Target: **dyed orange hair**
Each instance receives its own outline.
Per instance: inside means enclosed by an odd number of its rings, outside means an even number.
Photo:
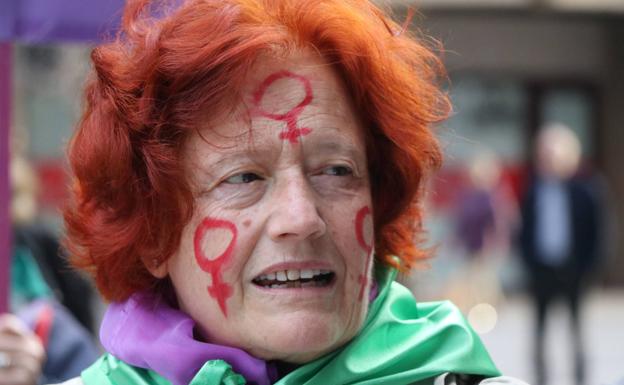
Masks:
[[[298,49],[311,48],[321,54],[341,76],[366,127],[366,139],[373,199],[376,248],[379,258],[387,263],[395,263],[389,256],[398,255],[402,269],[408,269],[427,253],[417,247],[422,233],[419,203],[424,177],[441,163],[440,151],[430,129],[432,124],[445,118],[449,111],[448,98],[439,89],[438,80],[444,72],[439,60],[424,40],[411,36],[367,0],[187,0],[175,6],[160,2],[152,4],[147,0],[131,0],[125,8],[121,31],[113,41],[94,49],[91,56],[94,70],[86,88],[85,110],[69,149],[69,159],[74,176],[73,199],[64,212],[67,230],[67,245],[72,252],[74,265],[92,272],[101,293],[109,300],[123,300],[135,291],[155,286],[158,282],[146,269],[144,263],[157,263],[170,257],[179,246],[181,231],[193,213],[193,198],[181,164],[182,143],[201,118],[216,116],[238,99],[242,83],[260,55],[283,55]]]

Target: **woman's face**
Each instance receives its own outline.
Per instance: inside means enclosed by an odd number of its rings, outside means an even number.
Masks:
[[[243,100],[230,117],[208,124],[190,138],[185,149],[185,166],[195,192],[196,206],[193,218],[183,230],[179,249],[168,261],[152,271],[159,276],[170,275],[181,309],[197,321],[199,334],[207,341],[241,348],[258,357],[299,363],[309,361],[344,344],[358,332],[366,315],[370,287],[373,246],[372,208],[363,130],[345,89],[331,67],[312,54],[297,54],[285,60],[267,59],[257,64],[243,90]]]

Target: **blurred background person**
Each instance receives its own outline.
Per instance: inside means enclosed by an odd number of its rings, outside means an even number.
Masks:
[[[14,154],[10,166],[12,195],[11,208],[14,240],[10,270],[10,314],[0,314],[0,385],[33,385],[38,383],[59,382],[76,376],[98,356],[99,352],[87,327],[92,327],[93,317],[89,306],[91,287],[85,280],[67,266],[56,237],[37,222],[37,199],[38,183],[36,175],[25,157]]]
[[[583,384],[585,379],[585,355],[581,322],[581,306],[587,278],[594,268],[597,260],[602,219],[601,206],[596,185],[591,178],[581,178],[577,173],[581,156],[581,146],[577,137],[571,129],[562,124],[553,124],[545,127],[538,133],[536,142],[534,175],[529,184],[521,206],[522,219],[520,236],[521,252],[528,273],[529,285],[535,312],[535,345],[534,356],[537,385],[544,385],[547,380],[548,366],[545,356],[546,317],[555,300],[562,299],[569,310],[571,322],[570,335],[573,341],[574,377],[577,385]]]
[[[22,255],[27,254],[40,272],[46,287],[50,289],[50,294],[64,306],[91,334],[95,333],[94,316],[92,308],[93,290],[87,279],[69,267],[63,250],[56,235],[44,225],[37,220],[38,208],[37,197],[39,189],[39,184],[37,176],[31,165],[23,155],[14,155],[11,160],[12,198],[11,208],[13,241],[14,254]],[[25,301],[33,299],[26,296]]]
[[[513,223],[517,214],[517,207],[509,187],[501,175],[503,166],[498,156],[489,148],[481,148],[471,159],[465,170],[465,181],[453,207],[454,231],[453,238],[462,266],[451,281],[449,296],[467,315],[477,306],[486,304],[496,306],[502,299],[503,295],[498,273],[501,262],[509,253]]]

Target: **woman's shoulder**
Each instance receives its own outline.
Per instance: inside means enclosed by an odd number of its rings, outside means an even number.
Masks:
[[[489,378],[478,383],[478,385],[529,385],[525,382],[511,377],[504,376],[499,377]],[[452,374],[448,373],[447,374],[437,377],[434,382],[434,385],[460,385],[466,382]],[[65,382],[58,384],[49,384],[52,385],[84,385],[80,377],[76,377]]]
[[[489,378],[484,380],[478,383],[478,385],[529,385],[525,382],[511,377],[504,376],[500,377]],[[460,379],[455,376],[451,374],[447,374],[442,376],[437,377],[434,383],[435,385],[439,384],[450,385],[458,385],[463,383]],[[77,377],[56,385],[84,385],[80,377]],[[456,382],[459,380],[461,382]]]
[[[83,385],[82,379],[80,377],[76,377],[74,378],[69,380],[62,383],[56,384],[48,384],[51,385]]]

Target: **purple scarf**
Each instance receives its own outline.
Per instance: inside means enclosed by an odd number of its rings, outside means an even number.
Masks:
[[[132,366],[153,370],[176,385],[184,385],[189,383],[201,367],[209,360],[221,359],[231,365],[234,371],[244,376],[248,382],[260,385],[269,385],[277,380],[277,371],[274,365],[252,356],[240,349],[197,341],[193,336],[195,323],[188,315],[168,305],[162,296],[148,292],[140,292],[133,295],[124,303],[112,303],[105,314],[100,331],[100,338],[103,346],[110,354]]]
[[[134,293],[127,301],[120,303],[111,303],[106,312],[100,330],[100,341],[108,353],[130,365],[154,371],[176,385],[187,385],[207,361],[220,359],[226,361],[236,373],[241,374],[250,384],[267,385],[276,382],[279,378],[276,364],[256,358],[241,349],[197,341],[193,334],[195,323],[189,316],[168,304],[162,295],[149,292]],[[369,297],[371,302],[375,299],[378,293],[377,283],[373,282]]]

